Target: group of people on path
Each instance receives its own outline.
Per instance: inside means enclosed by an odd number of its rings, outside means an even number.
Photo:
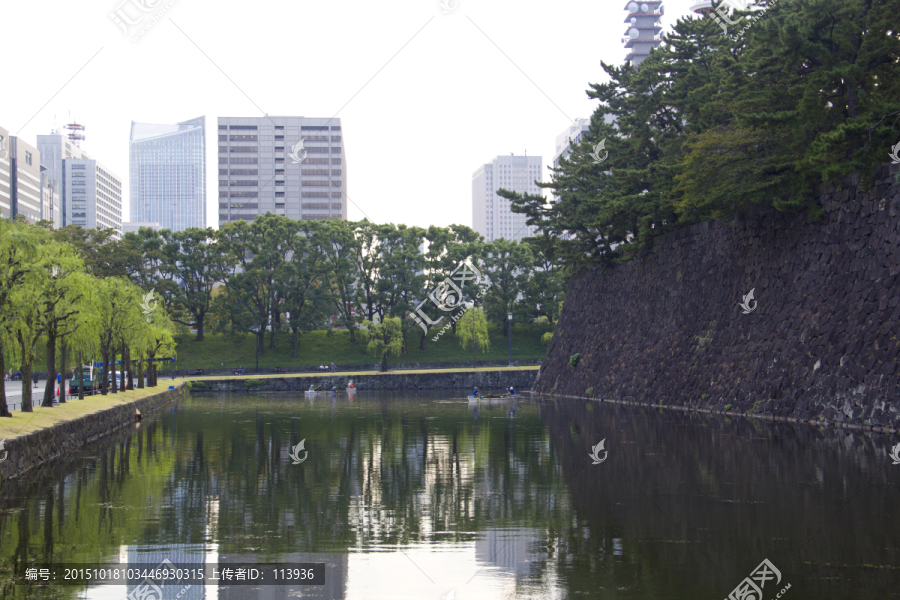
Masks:
[[[336,372],[336,367],[335,363],[331,362],[330,367],[329,366],[321,365],[318,367],[318,371],[321,372]]]

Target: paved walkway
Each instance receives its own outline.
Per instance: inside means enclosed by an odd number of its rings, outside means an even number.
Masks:
[[[20,410],[22,397],[22,381],[5,381],[6,400],[10,411]],[[37,406],[41,402],[47,381],[39,379],[37,387],[31,381],[32,395],[32,404]],[[160,377],[160,386],[164,382]],[[65,387],[68,389],[68,382]]]

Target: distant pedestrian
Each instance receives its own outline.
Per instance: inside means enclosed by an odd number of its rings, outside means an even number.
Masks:
[[[332,372],[336,372],[336,367],[335,363],[332,362],[331,365],[331,370]]]
[[[38,376],[35,372],[33,375],[33,381],[35,389],[37,386],[38,380]]]

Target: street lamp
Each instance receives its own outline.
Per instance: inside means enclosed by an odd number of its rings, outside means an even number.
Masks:
[[[508,311],[508,326],[509,348],[509,366],[512,367],[511,350],[511,345],[512,325],[513,313]]]

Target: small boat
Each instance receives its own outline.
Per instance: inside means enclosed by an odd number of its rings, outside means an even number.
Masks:
[[[503,395],[491,394],[485,394],[487,395],[474,396],[470,395],[466,398],[471,401],[473,400],[488,399],[496,399],[517,398],[521,396],[517,395],[511,395],[507,394]]]
[[[328,390],[318,390],[314,391],[306,390],[304,393],[307,395],[313,395],[324,394],[335,393]]]

